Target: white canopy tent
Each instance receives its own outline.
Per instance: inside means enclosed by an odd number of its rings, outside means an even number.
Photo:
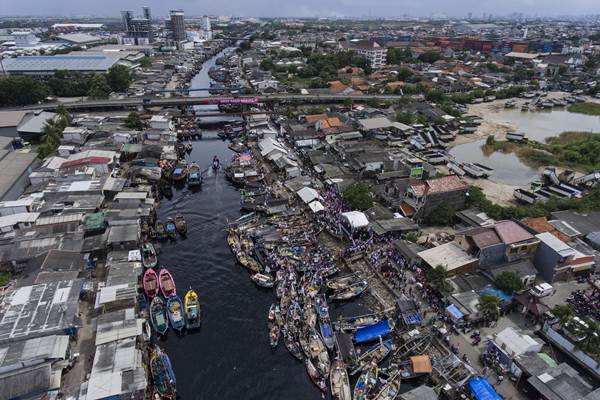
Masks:
[[[325,210],[325,208],[322,203],[316,200],[310,203],[309,204],[310,209],[314,212],[312,213],[317,213]]]
[[[300,198],[301,198],[304,203],[308,204],[314,201],[315,200],[320,200],[321,198],[316,190],[310,187],[303,187],[303,188],[299,190],[296,192]]]
[[[359,211],[350,211],[341,214],[341,217],[346,221],[350,228],[355,229],[365,228],[370,224],[365,214]]]

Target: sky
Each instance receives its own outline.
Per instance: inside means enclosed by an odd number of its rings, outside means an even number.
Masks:
[[[442,14],[461,17],[471,13],[476,17],[483,14],[504,15],[514,12],[518,12],[533,16],[600,14],[599,0],[215,0],[36,0],[0,0],[0,15],[77,16],[118,16],[121,9],[128,9],[141,14],[141,7],[145,5],[151,6],[154,16],[166,16],[168,9],[181,8],[190,16],[207,14],[214,15],[223,15],[269,17],[295,16],[300,17],[354,17],[401,16],[405,14],[413,16],[434,16]]]

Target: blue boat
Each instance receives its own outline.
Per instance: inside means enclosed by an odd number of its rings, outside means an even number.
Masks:
[[[324,342],[326,346],[329,350],[333,350],[334,346],[334,342],[333,331],[328,310],[328,307],[326,299],[325,294],[321,294],[316,296],[316,306],[318,315],[320,331]]]
[[[177,232],[176,225],[174,221],[170,216],[167,220],[166,227],[165,225],[167,235],[172,238],[176,238],[177,234]]]
[[[392,331],[392,327],[388,319],[379,322],[356,330],[354,334],[354,340],[356,344],[365,343],[382,338],[386,336]]]
[[[161,350],[159,346],[155,346],[150,359],[150,368],[152,375],[154,384],[159,395],[163,398],[172,399],[176,399],[176,380],[168,355]]]
[[[176,294],[172,294],[167,300],[167,312],[169,320],[173,329],[177,331],[181,331],[185,326],[184,308],[181,300]]]

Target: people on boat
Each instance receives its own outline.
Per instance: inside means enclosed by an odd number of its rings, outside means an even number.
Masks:
[[[213,159],[212,164],[213,169],[216,170],[220,168],[220,161],[217,155],[214,155]]]

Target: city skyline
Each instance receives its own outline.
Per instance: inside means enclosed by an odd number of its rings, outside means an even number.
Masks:
[[[83,3],[70,0],[57,0],[50,3],[37,0],[3,0],[2,15],[59,16],[91,16],[104,17],[117,16],[122,9],[138,9],[144,5],[153,8],[153,15],[166,17],[170,9],[181,8],[190,16],[207,14],[267,17],[301,17],[305,18],[320,17],[390,17],[406,15],[428,17],[438,16],[463,17],[471,13],[474,18],[481,18],[483,14],[499,16],[514,13],[541,17],[590,15],[599,12],[593,0],[576,0],[569,2],[550,0],[544,2],[543,9],[536,0],[508,1],[487,0],[482,1],[468,0],[460,0],[455,2],[427,0],[419,1],[414,0],[399,2],[392,0],[381,0],[375,7],[367,3],[356,0],[332,0],[325,2],[306,0],[300,4],[287,0],[282,1],[266,0],[247,2],[236,0],[218,4],[203,0],[188,1],[174,0],[167,5],[156,0],[144,0],[128,2],[125,7],[121,1],[107,0],[101,3]]]

